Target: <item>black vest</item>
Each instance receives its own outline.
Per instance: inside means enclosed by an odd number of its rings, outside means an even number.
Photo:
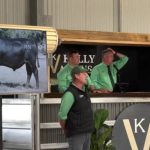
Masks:
[[[83,133],[91,133],[93,130],[94,129],[93,114],[91,106],[91,101],[89,95],[85,92],[79,89],[73,85],[70,85],[66,92],[68,92],[68,91],[72,93],[74,97],[74,102],[68,114],[66,122],[66,135],[67,137]]]

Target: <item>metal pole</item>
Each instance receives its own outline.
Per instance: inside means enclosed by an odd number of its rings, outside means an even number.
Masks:
[[[34,134],[33,137],[34,143],[33,141],[34,145],[33,145],[35,150],[40,150],[40,95],[36,94],[37,95],[32,95],[32,101],[34,101],[34,113],[33,111],[34,115],[34,128],[33,126],[34,130]]]
[[[2,96],[0,96],[0,150],[2,150],[3,145],[2,138]]]

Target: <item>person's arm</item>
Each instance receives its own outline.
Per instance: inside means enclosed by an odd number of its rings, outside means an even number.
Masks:
[[[67,82],[66,75],[62,73],[62,71],[61,71],[59,72],[58,72],[57,76],[58,84],[58,88],[60,93],[62,93],[66,91],[67,87]]]
[[[100,89],[101,87],[98,83],[99,72],[98,72],[97,68],[93,68],[93,69],[91,73],[91,79],[94,85],[94,89]]]
[[[117,68],[119,70],[127,63],[129,58],[125,55],[121,53],[115,52],[117,51],[112,50],[113,54],[117,56],[119,59],[119,60],[114,62],[114,64]]]
[[[96,93],[110,93],[112,92],[106,89],[103,89],[98,82],[99,72],[97,68],[93,68],[92,72],[91,73],[91,79],[94,84],[94,90],[91,92]]]
[[[62,100],[60,108],[58,115],[59,121],[62,128],[63,129],[65,130],[65,124],[69,110],[70,110],[74,102],[74,98],[71,92],[66,92],[63,97]]]
[[[87,81],[88,89],[92,92],[93,92],[95,88],[94,85],[94,84],[89,76],[88,75]]]

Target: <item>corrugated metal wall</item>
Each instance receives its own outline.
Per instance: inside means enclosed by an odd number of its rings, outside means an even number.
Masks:
[[[3,24],[30,24],[30,16],[29,1],[31,0],[0,0],[0,23]]]
[[[55,1],[53,0],[52,3],[53,8],[52,11],[53,26],[57,27],[58,28],[76,29],[80,29],[83,30],[85,27],[85,16],[86,12],[85,5],[85,0],[65,0],[61,1],[55,0]],[[48,3],[49,5],[51,4],[49,3]]]
[[[127,32],[144,33],[150,33],[150,0],[121,0],[120,7],[120,20],[121,32]]]
[[[47,25],[50,25],[60,29],[64,29],[85,30],[89,30],[98,31],[96,30],[105,31],[113,31],[114,27],[114,1],[117,1],[115,0],[43,0],[39,0],[39,7],[44,7],[42,8],[38,8],[42,11],[40,11],[38,17],[40,18],[38,22],[41,25],[47,23]],[[43,21],[41,23],[40,19],[41,20]]]
[[[68,29],[81,30],[104,31],[119,31],[123,32],[146,33],[150,33],[150,21],[149,17],[150,11],[149,6],[150,8],[150,1],[148,0],[38,0],[39,6],[38,24],[41,25],[48,25],[53,26],[60,29]]]
[[[38,8],[37,10],[38,18],[38,25],[42,25],[53,26],[57,28],[66,29],[88,30],[99,31],[118,31],[125,32],[146,33],[150,33],[150,21],[149,17],[150,11],[149,7],[150,7],[150,0],[36,0]],[[0,0],[0,23],[19,24],[30,24],[31,20],[30,15],[30,0]],[[35,10],[31,10],[34,12]]]
[[[113,31],[113,23],[114,19],[113,12],[113,0],[87,0],[86,3],[86,17],[85,15],[86,19],[85,26],[86,30],[92,30],[109,31]]]

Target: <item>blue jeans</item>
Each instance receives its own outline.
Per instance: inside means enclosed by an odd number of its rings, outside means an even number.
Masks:
[[[85,134],[81,134],[69,137],[68,140],[69,146],[69,150],[90,150],[91,137],[91,133],[83,133]]]

